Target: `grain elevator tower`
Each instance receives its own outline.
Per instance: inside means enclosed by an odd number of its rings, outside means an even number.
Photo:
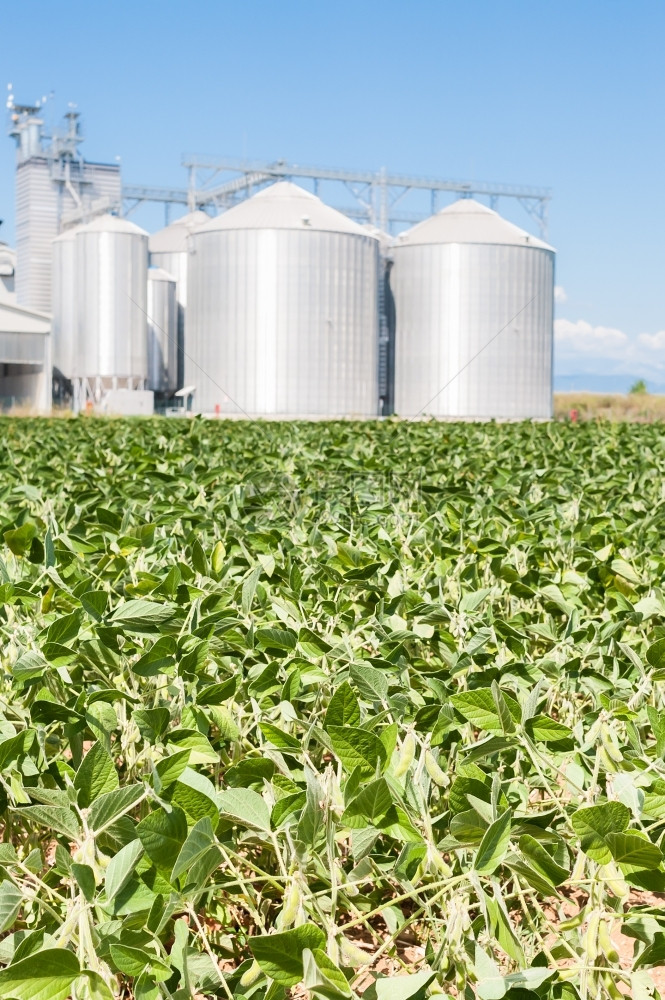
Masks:
[[[71,104],[64,120],[64,128],[47,131],[42,112],[45,98],[30,105],[16,103],[10,87],[7,103],[10,136],[16,142],[16,292],[18,304],[47,312],[51,311],[52,240],[74,221],[86,221],[86,216],[95,214],[119,203],[122,195],[119,164],[90,163],[84,160],[79,150],[82,137],[79,112]]]

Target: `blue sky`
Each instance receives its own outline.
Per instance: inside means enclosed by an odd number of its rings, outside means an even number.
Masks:
[[[557,251],[557,372],[635,373],[665,382],[665,199],[663,176],[665,161],[663,43],[665,36],[665,3],[645,0],[493,0],[382,2],[212,2],[68,0],[24,0],[0,7],[0,84],[12,81],[17,101],[29,101],[54,90],[50,114],[56,118],[74,100],[84,115],[86,157],[106,161],[120,155],[126,181],[184,185],[183,152],[367,168],[544,186],[553,188],[549,237]],[[13,148],[6,138],[0,142],[0,213],[3,239],[13,240]],[[534,228],[521,208],[503,203],[502,212],[527,228]],[[163,224],[161,209],[135,217],[153,230]]]

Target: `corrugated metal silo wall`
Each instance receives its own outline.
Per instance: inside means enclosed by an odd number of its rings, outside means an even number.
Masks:
[[[61,215],[77,206],[64,184],[52,179],[51,166],[45,157],[34,157],[16,166],[16,239],[17,261],[16,290],[18,303],[47,312],[51,310],[51,241],[59,234]],[[120,169],[118,165],[84,163],[82,177],[85,183],[81,187],[85,204],[104,196],[117,201],[121,195]],[[72,178],[75,188],[80,178],[76,166],[72,167]]]
[[[483,244],[436,244],[396,247],[391,282],[396,312],[395,409],[400,416],[428,415],[467,418],[549,418],[552,413],[552,359],[554,252],[536,248]]]
[[[189,276],[185,381],[196,386],[195,409],[212,413],[218,405],[222,413],[295,416],[374,416],[378,409],[378,243],[373,238],[333,232],[247,229],[194,233]]]
[[[176,389],[182,388],[184,384],[184,354],[186,342],[187,275],[188,271],[188,255],[186,251],[174,251],[170,252],[150,252],[150,266],[160,268],[172,275],[176,282],[177,324],[177,350]]]
[[[177,387],[177,363],[178,359],[176,281],[153,277],[149,271],[147,293],[148,333],[148,377],[147,388],[162,393],[173,392]]]
[[[72,375],[82,377],[111,377],[143,379],[147,378],[147,236],[136,234],[81,230],[76,235],[76,267],[79,292],[78,299],[76,368]]]
[[[74,366],[74,356],[76,348],[77,322],[77,308],[75,284],[75,233],[69,238],[56,240],[52,246],[52,310],[53,316],[51,329],[52,335],[52,358],[54,368],[67,378],[71,377]]]

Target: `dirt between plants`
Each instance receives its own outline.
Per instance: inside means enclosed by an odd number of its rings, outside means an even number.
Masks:
[[[636,939],[622,933],[621,924],[617,923],[612,932],[611,937],[619,955],[621,967],[629,970],[633,962],[633,955]],[[665,894],[655,893],[647,891],[631,891],[628,901],[628,906],[651,906],[662,910],[665,900]],[[656,988],[661,995],[665,995],[665,966],[658,966],[648,970]],[[627,984],[619,983],[618,987],[623,994],[630,995],[630,990]]]
[[[407,974],[398,960],[388,957],[381,957],[372,967],[371,971],[362,972],[358,974],[360,978],[356,979],[353,985],[354,991],[362,995],[375,981],[376,973],[391,977]],[[414,966],[421,963],[425,954],[424,947],[413,946],[405,948],[401,953],[402,961]],[[311,995],[303,985],[292,988],[290,995],[293,1000],[310,1000]],[[362,941],[353,941],[358,947],[363,948],[364,944]]]
[[[616,948],[621,968],[629,971],[633,964],[636,939],[622,933],[622,921],[615,921],[611,934],[611,938]],[[650,906],[661,910],[665,901],[665,894],[642,891],[632,890],[626,902],[626,909],[636,906]],[[574,917],[586,903],[586,897],[584,893],[576,893],[563,901],[562,910],[567,918]],[[656,988],[661,995],[665,996],[665,966],[659,966],[648,970]],[[620,982],[616,984],[620,991],[626,995],[630,995],[630,987],[625,982]],[[555,912],[545,908],[550,918],[555,924],[557,919]],[[555,945],[557,938],[554,933],[548,940],[548,944]],[[558,963],[562,968],[573,963],[572,957],[569,963],[565,961]]]
[[[398,957],[383,956],[367,970],[359,970],[353,984],[354,991],[361,995],[374,983],[377,973],[383,976],[395,977],[406,974],[404,964],[415,969],[423,962],[425,955],[424,947],[405,945],[397,939]],[[636,939],[622,933],[620,921],[616,921],[611,936],[618,953],[621,969],[630,970],[634,960],[633,955]],[[665,894],[632,890],[626,902],[627,907],[646,906],[662,909],[665,903]],[[575,916],[586,903],[586,895],[580,892],[563,901],[563,911],[566,917]],[[661,995],[665,997],[665,966],[659,966],[648,970],[655,986]],[[292,1000],[311,1000],[311,993],[301,984],[291,989],[289,995]],[[376,948],[376,942],[355,938],[354,945],[368,952],[368,957]],[[630,988],[627,983],[620,982],[616,985],[624,995],[630,996]],[[230,963],[221,961],[219,966],[225,971],[230,971]],[[449,985],[448,990],[453,995],[457,995],[455,989]],[[558,919],[557,915],[550,911],[550,918]],[[558,964],[563,968],[569,963],[563,961]],[[557,939],[554,935],[549,943],[554,944]]]

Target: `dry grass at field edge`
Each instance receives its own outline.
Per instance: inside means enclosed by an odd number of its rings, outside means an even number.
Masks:
[[[571,411],[576,410],[580,421],[600,418],[612,421],[622,421],[644,423],[650,423],[665,419],[665,395],[654,395],[647,393],[635,393],[626,395],[583,392],[568,392],[554,394],[554,419],[571,419]]]
[[[654,395],[647,393],[619,394],[584,392],[562,392],[554,394],[554,420],[571,420],[571,415],[575,410],[579,422],[598,419],[619,422],[651,423],[665,420],[665,395]],[[28,407],[17,406],[1,415],[15,417],[31,417],[40,416],[38,412]],[[77,419],[70,409],[55,406],[49,417],[70,420]],[[107,419],[119,419],[107,414],[87,414],[86,418]],[[244,419],[225,414],[223,419]],[[124,418],[140,422],[143,417]],[[289,419],[277,416],[277,421]],[[271,420],[269,416],[256,419]],[[328,418],[318,418],[322,423]],[[464,422],[474,423],[473,419]],[[394,417],[385,419],[400,419]]]

